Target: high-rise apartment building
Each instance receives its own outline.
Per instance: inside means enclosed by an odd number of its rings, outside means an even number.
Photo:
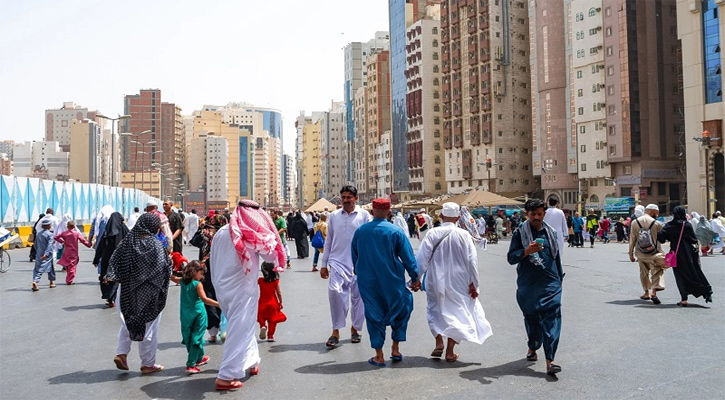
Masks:
[[[355,166],[354,171],[355,177],[354,184],[358,191],[358,195],[361,202],[369,202],[372,198],[368,193],[368,180],[369,170],[368,166],[369,158],[368,160],[366,113],[367,108],[366,99],[366,87],[362,86],[355,93],[353,114],[354,120],[354,156]]]
[[[295,119],[296,139],[296,158],[295,162],[296,166],[296,174],[298,185],[296,185],[296,198],[297,202],[295,203],[298,208],[302,208],[304,205],[303,180],[303,161],[305,156],[304,149],[304,129],[306,125],[312,122],[311,116],[306,116],[304,111],[300,111],[300,115]]]
[[[284,167],[283,174],[283,192],[284,200],[283,204],[285,208],[289,208],[296,204],[297,204],[296,193],[297,182],[296,175],[296,163],[294,157],[287,154],[283,154],[283,163]]]
[[[162,101],[161,90],[157,89],[144,89],[135,95],[126,95],[124,99],[124,113],[132,117],[121,122],[122,131],[132,134],[122,138],[123,170],[127,172],[135,172],[159,170],[162,177],[161,196],[177,200],[180,193],[179,185],[184,182],[185,160],[185,141],[183,119],[181,115],[181,109],[174,104]]]
[[[389,51],[382,51],[368,57],[367,66],[367,81],[365,97],[366,109],[365,122],[366,126],[367,168],[368,191],[372,190],[378,186],[376,193],[381,190],[378,179],[380,175],[378,169],[377,146],[380,142],[382,135],[387,131],[391,130],[390,73]],[[389,193],[393,192],[392,182],[383,182],[390,188]],[[394,134],[391,140],[394,150]],[[395,161],[395,155],[393,149],[393,164]]]
[[[110,152],[108,139],[110,139],[110,134],[105,136],[101,127],[93,121],[87,119],[83,120],[72,119],[70,129],[70,138],[69,147],[72,149],[69,157],[69,177],[77,182],[88,183],[94,183],[108,185],[111,177],[103,173],[109,170],[106,168],[112,159]]]
[[[725,104],[723,100],[723,75],[720,71],[724,61],[721,49],[722,36],[725,31],[725,22],[720,16],[725,9],[725,5],[721,1],[709,0],[698,2],[679,0],[677,4],[677,28],[682,47],[682,72],[683,82],[678,82],[684,90],[685,134],[683,140],[686,145],[687,203],[690,211],[696,211],[709,217],[717,210],[724,211],[725,205],[725,157],[723,127],[723,120],[725,116]]]
[[[318,120],[314,122],[310,121],[305,123],[302,129],[303,150],[302,169],[302,174],[299,178],[299,184],[302,188],[302,200],[301,198],[302,207],[308,207],[320,198],[321,188],[320,148],[321,128],[321,121]]]
[[[13,156],[13,151],[15,142],[12,140],[2,140],[4,141],[0,141],[0,154],[4,154],[8,155],[8,156],[11,160]]]
[[[441,4],[441,89],[443,116],[443,146],[445,150],[445,176],[448,192],[458,193],[468,189],[479,187],[510,197],[515,197],[534,190],[537,186],[530,168],[531,158],[531,121],[528,24],[527,2],[522,0],[459,1],[443,0]]]
[[[339,190],[349,182],[347,173],[348,167],[348,142],[345,133],[345,123],[344,118],[345,106],[343,102],[333,102],[329,111],[325,112],[312,112],[312,118],[313,122],[320,121],[320,146],[321,188],[324,197],[329,199],[339,194]]]
[[[659,204],[662,213],[682,202],[684,193],[680,140],[683,133],[680,51],[677,35],[675,0],[653,2],[638,0],[553,0],[537,2],[536,9],[530,10],[531,24],[532,108],[538,111],[533,120],[534,174],[540,176],[546,197],[556,196],[562,200],[565,207],[583,207],[605,210],[606,197],[633,197],[644,202]]]
[[[380,31],[375,33],[374,38],[366,42],[352,42],[345,46],[344,51],[344,67],[345,71],[344,76],[345,80],[344,85],[344,106],[345,124],[344,128],[346,133],[347,147],[347,181],[351,182],[355,180],[354,175],[354,145],[356,126],[355,128],[354,109],[354,98],[358,89],[365,86],[367,71],[366,65],[367,57],[372,53],[388,49],[389,45],[389,32]]]
[[[14,153],[13,163],[14,175],[20,177],[34,177],[44,179],[67,181],[69,172],[69,153],[62,150],[58,142],[38,141],[32,142],[18,142],[14,143],[13,155]]]
[[[442,112],[440,54],[440,21],[429,17],[411,24],[407,32],[407,68],[404,75],[408,78],[406,103],[408,120],[407,147],[407,162],[409,169],[409,182],[408,189],[411,196],[419,198],[434,196],[445,192],[445,175],[444,152],[442,144]],[[436,6],[437,12],[441,10]]]
[[[49,109],[45,111],[45,141],[51,142],[56,140],[64,152],[70,151],[71,141],[70,128],[71,130],[71,121],[74,119],[81,121],[85,119],[95,120],[102,126],[104,125],[96,118],[97,111],[89,111],[88,108],[77,105],[72,102],[64,102],[62,107],[58,109]]]

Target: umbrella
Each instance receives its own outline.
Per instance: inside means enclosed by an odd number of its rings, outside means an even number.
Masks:
[[[503,205],[521,205],[524,203],[481,189],[477,189],[466,193],[462,193],[447,199],[440,200],[435,204],[440,205],[446,202],[454,202],[458,204],[473,207],[482,206],[487,207]]]
[[[304,211],[307,212],[320,212],[324,211],[325,207],[327,207],[330,212],[337,210],[337,206],[331,202],[324,198],[321,198],[311,206]]]

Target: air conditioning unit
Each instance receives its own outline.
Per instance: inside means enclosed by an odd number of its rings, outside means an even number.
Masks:
[[[596,9],[597,12],[600,12],[601,10],[600,6],[599,8],[598,6]]]

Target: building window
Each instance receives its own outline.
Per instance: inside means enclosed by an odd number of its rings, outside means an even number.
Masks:
[[[584,125],[581,125],[579,128],[579,133],[582,134],[586,133],[586,130]]]
[[[581,153],[585,153],[586,151],[586,145],[581,145],[580,147],[580,151]]]
[[[718,7],[713,0],[702,1],[703,35],[703,50],[705,81],[705,103],[711,103],[722,102],[722,84],[720,52],[719,11]]]
[[[585,171],[587,170],[586,167],[586,163],[582,163],[584,164],[581,164],[580,169],[581,171]]]
[[[582,77],[582,71],[577,71],[577,79],[583,78]]]
[[[612,29],[611,27],[607,27],[605,31],[606,32],[606,36],[608,37],[612,35]]]
[[[578,110],[578,115],[583,115],[584,113],[584,109],[583,107],[579,107]]]
[[[624,168],[624,174],[627,175],[632,175],[632,169],[631,165],[625,165]]]
[[[596,15],[597,11],[597,9],[595,8],[590,8],[589,12],[589,16],[592,17],[594,17]]]

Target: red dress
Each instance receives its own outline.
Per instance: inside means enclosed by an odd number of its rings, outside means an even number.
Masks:
[[[280,309],[280,305],[276,295],[276,290],[279,284],[279,279],[271,282],[265,282],[263,278],[259,277],[258,281],[260,288],[260,294],[258,306],[258,322],[261,324],[268,322],[280,323],[286,321],[287,317]]]

